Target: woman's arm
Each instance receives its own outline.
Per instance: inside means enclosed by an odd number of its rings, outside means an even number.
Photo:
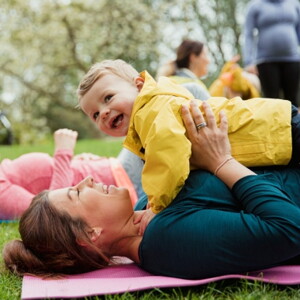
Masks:
[[[217,127],[216,121],[213,113],[208,103],[204,102],[203,106],[205,113],[207,126],[197,129],[196,125],[205,122],[204,117],[198,107],[196,102],[191,102],[191,112],[185,104],[182,108],[182,115],[187,131],[188,137],[192,144],[192,151],[191,164],[201,169],[207,170],[213,173],[220,179],[230,188],[240,179],[249,175],[255,175],[255,173],[242,165],[231,156],[231,149],[227,133],[228,129],[228,122],[226,116],[222,111],[220,114],[220,127]]]
[[[256,29],[256,22],[258,10],[260,9],[254,2],[250,2],[248,6],[244,23],[243,28],[244,41],[242,49],[243,55],[243,60],[245,67],[246,70],[250,72],[255,72],[256,68],[254,64],[254,62],[257,44],[255,40],[254,33],[253,34],[255,27]]]

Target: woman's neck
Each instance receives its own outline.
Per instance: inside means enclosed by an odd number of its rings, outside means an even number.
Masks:
[[[197,75],[190,69],[186,68],[182,68],[177,71],[184,73],[186,76],[187,77],[195,79],[198,79]]]
[[[137,263],[141,262],[140,261],[139,256],[139,246],[141,242],[142,238],[142,236],[134,235],[136,236],[131,236],[125,237],[114,244],[113,249],[116,251],[112,251],[112,255],[115,256],[123,256],[128,258]]]
[[[139,264],[139,246],[142,240],[142,236],[138,234],[140,227],[140,223],[136,223],[134,222],[136,214],[134,212],[126,224],[122,229],[118,236],[113,242],[110,247],[109,252],[111,256],[124,256],[129,258],[135,262]]]

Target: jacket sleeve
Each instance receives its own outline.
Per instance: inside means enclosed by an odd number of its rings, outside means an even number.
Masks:
[[[170,203],[178,193],[183,185],[189,173],[189,160],[191,153],[191,144],[185,135],[185,131],[180,114],[180,108],[173,108],[169,106],[161,110],[150,127],[145,143],[145,163],[142,174],[142,180],[143,188],[148,197],[150,206],[153,212],[157,213],[170,204]]]
[[[243,28],[244,36],[243,53],[243,57],[244,65],[246,66],[250,65],[254,63],[256,48],[256,43],[254,35],[254,30],[256,27],[255,22],[256,24],[256,12],[257,10],[255,5],[251,3],[248,6],[246,14],[245,22]]]
[[[297,17],[296,30],[298,41],[299,46],[300,44],[300,5],[298,1],[294,1],[296,2],[295,5],[296,5]]]
[[[59,150],[57,151],[56,151],[53,158],[54,158],[54,166],[53,173],[50,186],[49,189],[51,190],[68,187],[72,185],[73,183],[73,172],[70,165],[71,165],[71,160],[73,156],[73,152],[70,150]]]

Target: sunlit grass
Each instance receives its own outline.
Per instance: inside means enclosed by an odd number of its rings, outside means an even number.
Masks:
[[[119,152],[122,147],[122,139],[114,139],[103,139],[81,140],[78,141],[75,150],[76,154],[84,152],[88,152],[96,154],[103,156],[117,156]],[[18,145],[8,146],[0,145],[0,161],[5,158],[13,159],[25,153],[34,152],[43,152],[48,154],[53,155],[54,148],[53,141],[49,141],[41,144],[31,145]]]

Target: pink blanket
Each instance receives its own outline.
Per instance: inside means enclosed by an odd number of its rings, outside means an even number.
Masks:
[[[201,285],[216,281],[228,279],[241,278],[252,280],[256,280],[283,285],[291,285],[300,284],[300,266],[282,266],[249,273],[247,275],[235,274],[221,276],[198,280],[190,280],[161,276],[156,276],[141,270],[136,264],[131,263],[122,265],[109,267],[104,269],[77,275],[68,276],[64,279],[48,280],[44,280],[40,278],[29,276],[24,276],[22,290],[22,299],[57,298],[74,298],[97,295],[114,294],[156,288],[180,287]]]

